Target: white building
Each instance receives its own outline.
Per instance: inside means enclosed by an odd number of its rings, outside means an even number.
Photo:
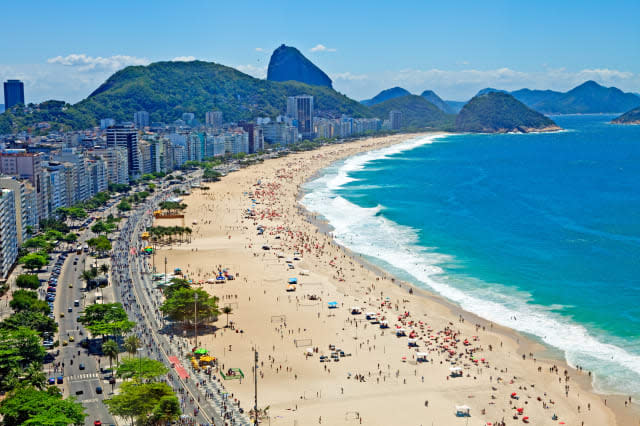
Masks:
[[[111,118],[100,119],[100,126],[101,130],[103,130],[107,128],[115,125],[115,120]]]
[[[18,253],[18,241],[16,219],[14,191],[7,189],[0,189],[0,278],[6,278],[9,272],[16,261]]]
[[[205,115],[205,123],[207,127],[220,128],[222,127],[223,121],[223,116],[221,111],[208,111]]]
[[[14,197],[14,208],[16,219],[16,228],[18,244],[20,245],[28,239],[27,226],[33,226],[32,221],[34,220],[29,216],[36,217],[37,213],[36,211],[30,212],[30,208],[35,210],[35,206],[31,206],[29,202],[29,189],[25,181],[10,177],[0,176],[0,188],[13,191]]]
[[[106,175],[108,183],[121,184],[129,184],[128,163],[128,153],[126,148],[122,147],[112,147],[114,148],[100,149],[95,149],[90,151],[91,154],[102,159],[106,164]]]
[[[150,122],[149,117],[149,113],[146,111],[139,111],[134,113],[134,124],[136,128],[141,129],[146,128],[144,127],[149,127]]]

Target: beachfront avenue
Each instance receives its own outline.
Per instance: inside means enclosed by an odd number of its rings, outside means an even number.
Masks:
[[[174,187],[170,186],[164,192],[159,194],[131,213],[116,242],[112,257],[114,273],[118,282],[118,296],[129,315],[138,323],[134,331],[143,344],[138,355],[162,361],[170,370],[166,377],[166,381],[178,394],[183,413],[181,421],[193,421],[203,425],[213,424],[218,425],[226,424],[223,419],[233,420],[235,424],[246,425],[250,424],[249,420],[226,396],[224,388],[216,379],[216,375],[207,375],[197,372],[183,373],[176,368],[180,362],[186,365],[186,354],[190,352],[191,348],[186,338],[173,334],[169,324],[158,310],[164,298],[159,290],[153,287],[151,269],[148,256],[142,254],[143,242],[140,237],[147,227],[151,225],[153,220],[151,214],[159,203],[167,199]],[[184,183],[187,188],[191,180]]]

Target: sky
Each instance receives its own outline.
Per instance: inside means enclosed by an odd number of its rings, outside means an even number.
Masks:
[[[466,100],[485,87],[513,90],[521,88],[567,90],[589,79],[627,91],[640,92],[640,1],[490,1],[331,1],[218,1],[113,0],[107,1],[4,1],[0,50],[0,80],[16,78],[24,80],[26,103],[58,98],[73,103],[86,97],[114,72],[129,65],[142,65],[161,60],[204,60],[231,66],[259,78],[265,78],[271,52],[281,44],[295,46],[333,79],[335,89],[357,100],[369,98],[386,88],[399,86],[417,94],[427,89],[433,90],[445,99]]]

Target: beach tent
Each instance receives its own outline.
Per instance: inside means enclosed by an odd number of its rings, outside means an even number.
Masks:
[[[470,407],[469,407],[465,405],[460,405],[462,406],[456,406],[456,416],[459,417],[470,417]]]
[[[367,312],[366,314],[366,318],[367,320],[371,320],[376,318],[377,314],[373,312]]]
[[[330,309],[334,309],[338,307],[338,303],[334,301],[330,302],[328,302],[328,308]]]
[[[405,330],[402,328],[397,328],[395,332],[397,337],[401,337],[406,335]]]
[[[309,275],[309,271],[305,269],[303,269],[299,271],[300,275],[308,276]]]
[[[389,328],[389,324],[387,320],[382,320],[380,323],[380,328]]]
[[[297,278],[289,278],[288,280],[288,284],[297,284],[298,282]]]
[[[417,353],[416,354],[416,360],[419,362],[428,362],[428,358],[427,358],[429,354],[426,352],[419,352]]]
[[[291,292],[296,290],[296,285],[294,284],[288,284],[286,290],[286,291]]]
[[[352,306],[351,309],[351,314],[357,315],[355,314],[361,314],[361,308],[357,306]]]
[[[413,347],[417,347],[418,345],[417,339],[413,338],[409,338],[408,341],[408,346]]]
[[[461,367],[450,367],[451,377],[461,377],[463,376],[463,372]]]

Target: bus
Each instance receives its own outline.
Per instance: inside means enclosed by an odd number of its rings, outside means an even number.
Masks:
[[[80,254],[82,254],[82,245],[78,245],[76,249],[76,253],[79,255]]]
[[[83,248],[83,249],[85,253],[89,252],[89,248],[88,244],[85,244]]]

